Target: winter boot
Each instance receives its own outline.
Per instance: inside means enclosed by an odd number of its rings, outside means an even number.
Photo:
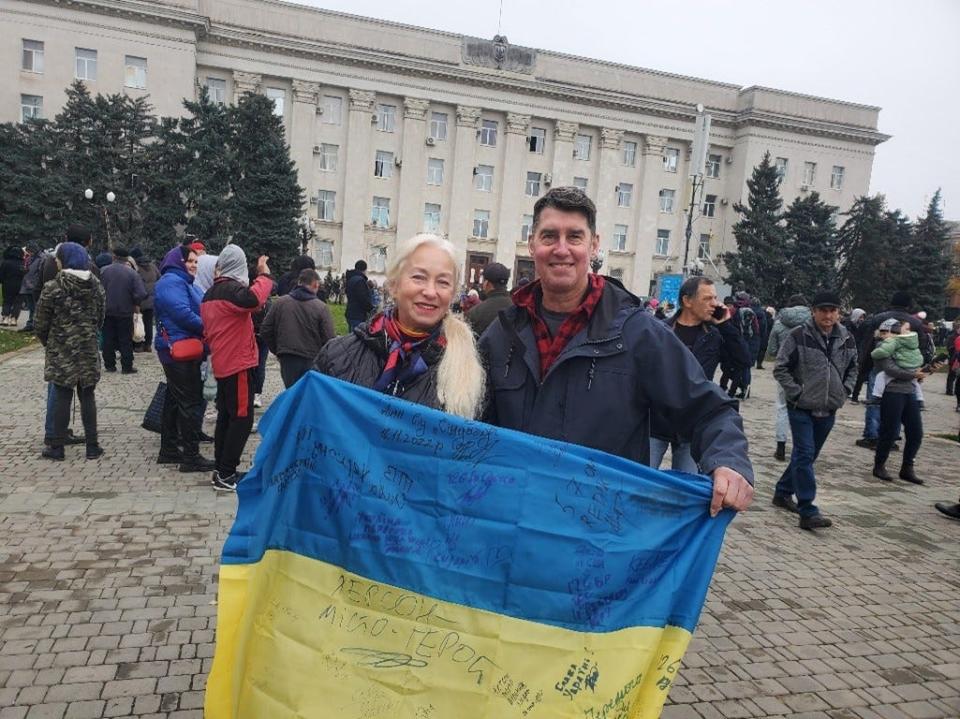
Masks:
[[[872,473],[874,477],[886,481],[892,481],[893,477],[887,471],[884,463],[875,462]]]
[[[775,454],[775,459],[779,461],[786,461],[785,450],[785,442],[777,442]]]
[[[918,477],[915,473],[913,464],[908,464],[904,463],[901,467],[899,474],[899,478],[905,481],[918,485],[923,484],[923,480]]]

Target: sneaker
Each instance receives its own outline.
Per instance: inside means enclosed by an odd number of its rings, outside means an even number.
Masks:
[[[832,521],[818,513],[817,514],[806,516],[801,516],[799,520],[799,528],[806,530],[811,530],[821,528],[826,528],[832,526]]]
[[[166,452],[162,450],[158,456],[156,463],[161,465],[170,464],[179,464],[184,460],[183,455],[179,451],[173,452]]]
[[[226,476],[222,476],[219,471],[215,470],[212,475],[211,484],[216,491],[235,492],[240,478],[236,472]]]
[[[134,374],[138,373],[138,370],[134,367],[129,367],[131,368],[126,368],[121,370],[121,374]]]
[[[255,394],[254,397],[253,402],[253,406],[256,408],[261,408],[262,406],[261,394]]]
[[[92,445],[87,445],[86,450],[86,460],[93,460],[97,459],[103,455],[105,451],[97,444]]]
[[[772,503],[776,507],[781,508],[793,513],[798,513],[798,506],[791,496],[778,494],[773,494]]]
[[[862,438],[855,441],[856,446],[868,449],[875,450],[877,443],[877,439],[873,438]]]
[[[198,454],[193,457],[184,457],[178,467],[179,471],[184,473],[199,472],[209,472],[215,468],[215,462]]]
[[[44,449],[41,454],[42,458],[43,458],[55,461],[64,461],[65,457],[64,448],[60,446],[55,447],[51,446]]]

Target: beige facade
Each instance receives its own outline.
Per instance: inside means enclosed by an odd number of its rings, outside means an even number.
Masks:
[[[64,102],[64,88],[79,75],[93,92],[147,93],[159,115],[180,115],[182,97],[194,97],[203,84],[229,102],[248,90],[276,98],[319,239],[312,252],[321,263],[342,271],[362,257],[378,272],[398,240],[428,228],[447,235],[460,251],[469,280],[486,260],[496,260],[521,273],[531,271],[523,233],[537,197],[551,186],[582,184],[597,204],[606,269],[637,293],[646,294],[659,273],[682,271],[692,136],[697,103],[703,103],[713,120],[707,172],[693,227],[690,255],[696,258],[702,237],[707,274],[714,274],[720,253],[734,248],[732,203],[746,197],[746,180],[766,150],[785,164],[782,191],[786,202],[812,189],[843,211],[868,190],[874,149],[888,137],[877,131],[879,108],[805,96],[759,87],[746,88],[528,48],[331,12],[270,0],[75,0],[69,4],[40,0],[0,0],[1,121],[18,121],[24,111],[54,116]],[[90,78],[90,53],[95,51],[96,79]]]

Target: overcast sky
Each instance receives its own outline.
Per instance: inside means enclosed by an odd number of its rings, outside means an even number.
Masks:
[[[960,0],[689,0],[680,3],[644,0],[608,0],[596,3],[568,0],[503,0],[502,32],[512,43],[747,86],[758,85],[882,107],[878,130],[894,137],[877,148],[870,191],[885,194],[889,204],[916,218],[938,186],[942,188],[946,218],[960,220],[960,135],[957,128],[960,111]],[[498,0],[470,3],[447,0],[295,0],[304,4],[490,39],[497,32]]]

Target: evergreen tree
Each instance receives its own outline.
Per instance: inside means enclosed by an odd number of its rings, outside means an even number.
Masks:
[[[302,211],[305,191],[298,185],[294,162],[290,158],[280,118],[275,115],[273,102],[266,97],[247,93],[231,111],[238,172],[234,184],[233,241],[244,249],[250,259],[263,254],[270,256],[275,267],[286,267],[299,252],[298,219]]]
[[[101,150],[100,128],[93,99],[83,82],[75,81],[66,91],[67,100],[62,110],[54,119],[55,143],[54,157],[55,173],[66,180],[69,191],[62,199],[71,221],[86,225],[98,239],[105,236],[102,214],[96,205],[104,202],[105,198],[107,177],[97,155]],[[87,201],[84,197],[84,190],[88,188],[94,191],[94,201]]]
[[[834,209],[822,201],[818,193],[814,191],[803,197],[797,197],[784,214],[788,239],[787,256],[788,271],[785,280],[785,289],[787,294],[801,293],[810,298],[820,288],[836,289],[836,227],[834,217]]]
[[[760,296],[764,302],[771,302],[780,307],[786,299],[786,287],[784,279],[787,273],[787,264],[785,250],[787,242],[786,232],[782,224],[782,200],[779,193],[779,175],[767,152],[753,171],[752,176],[747,182],[749,194],[747,205],[737,202],[733,207],[741,216],[732,229],[737,242],[737,251],[726,253],[724,259],[728,272],[726,281],[737,289],[745,289]]]
[[[145,157],[149,170],[144,186],[146,194],[143,210],[143,227],[140,247],[148,257],[159,259],[178,242],[177,228],[186,224],[184,213],[185,206],[180,184],[187,165],[182,136],[179,130],[179,120],[171,118],[163,118],[158,125],[156,141],[147,146]]]
[[[942,215],[940,190],[938,189],[929,203],[925,216],[919,219],[913,228],[913,232],[902,253],[910,291],[916,307],[926,311],[930,320],[940,319],[945,303],[945,295],[951,272],[951,254],[948,239],[948,229]]]
[[[900,244],[910,233],[909,221],[898,211],[887,212],[883,195],[865,196],[856,199],[838,233],[837,240],[838,254],[840,258],[839,279],[842,292],[852,305],[870,312],[880,311],[886,307],[892,294],[899,289],[907,289],[904,276],[905,262]]]

